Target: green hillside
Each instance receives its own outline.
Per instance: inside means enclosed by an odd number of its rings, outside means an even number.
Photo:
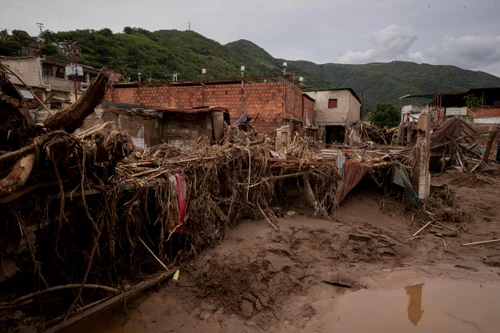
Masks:
[[[303,69],[315,72],[325,81],[337,87],[349,87],[354,89],[359,95],[363,95],[367,109],[373,109],[376,103],[382,101],[391,101],[400,106],[399,97],[409,94],[421,94],[436,93],[441,91],[471,88],[500,87],[500,78],[486,73],[461,69],[454,66],[441,66],[425,64],[418,64],[410,62],[395,61],[388,63],[374,63],[358,65],[334,64],[317,65],[309,62],[297,61],[292,63],[299,71]],[[422,102],[420,99],[412,102]]]
[[[122,33],[113,33],[110,29],[57,32],[44,31],[41,36],[46,42],[45,54],[54,56],[57,50],[51,43],[66,41],[76,41],[83,49],[79,62],[96,67],[107,66],[135,80],[139,71],[144,79],[166,80],[174,72],[180,72],[179,80],[194,80],[201,79],[201,68],[207,68],[207,78],[236,77],[240,75],[240,66],[244,65],[246,69],[245,76],[281,74],[284,60],[275,58],[262,48],[247,40],[240,40],[224,45],[191,31],[163,30],[152,32],[139,28],[125,27]],[[319,65],[308,61],[288,61],[288,73],[294,73],[305,78],[304,85],[308,90],[348,87],[354,89],[363,100],[366,110],[372,110],[378,101],[391,101],[400,106],[399,97],[408,94],[425,94],[448,90],[500,86],[500,78],[481,72],[465,70],[452,66],[439,66],[397,61],[386,63],[374,63],[359,65],[335,64],[331,63]],[[10,36],[4,30],[0,35],[0,55],[13,55],[19,53],[21,45],[26,45],[29,41],[21,30]],[[412,102],[423,103],[422,99]]]
[[[307,61],[288,61],[288,72],[295,72],[305,77],[305,84],[309,90],[328,88],[337,88],[348,87],[354,89],[360,97],[364,99],[364,104],[367,111],[374,109],[377,102],[390,101],[401,107],[399,97],[409,94],[431,94],[446,90],[451,90],[471,88],[500,87],[500,78],[483,72],[466,70],[453,66],[418,64],[410,62],[395,61],[387,63],[372,63],[359,65],[339,64],[328,63],[320,65]],[[241,54],[253,55],[246,59],[253,60],[254,66],[260,66],[261,63],[272,64],[273,59],[275,66],[281,66],[283,59],[275,59],[257,45],[245,40],[241,40],[226,45]],[[412,103],[425,103],[423,99],[414,99]]]
[[[207,78],[235,77],[240,75],[240,66],[248,62],[235,51],[192,31],[163,30],[152,32],[138,28],[132,28],[126,27],[123,33],[113,34],[110,29],[95,30],[80,30],[54,33],[45,31],[42,36],[48,43],[66,40],[71,41],[76,40],[82,49],[82,55],[78,62],[96,67],[106,66],[136,80],[138,71],[142,73],[144,79],[164,79],[173,72],[180,73],[179,80],[194,80],[201,79],[201,68],[207,68]],[[246,75],[261,75],[261,72],[248,65],[246,69]]]

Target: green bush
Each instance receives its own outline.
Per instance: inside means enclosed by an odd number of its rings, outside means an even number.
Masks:
[[[401,115],[397,108],[393,104],[389,102],[381,102],[376,104],[376,109],[369,114],[369,119],[371,123],[377,126],[382,127],[394,127],[399,124],[401,119]]]

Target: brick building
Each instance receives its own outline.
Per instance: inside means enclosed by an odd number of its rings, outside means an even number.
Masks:
[[[500,87],[494,87],[490,88],[481,88],[465,90],[441,92],[435,95],[431,103],[429,104],[434,113],[433,119],[444,119],[450,117],[456,117],[463,118],[478,125],[495,125],[500,124]],[[475,99],[478,106],[471,108],[468,108],[466,98],[471,98]]]
[[[269,133],[284,124],[292,124],[294,129],[313,126],[314,114],[314,100],[307,96],[303,96],[301,87],[292,76],[277,76],[275,77],[250,77],[243,79],[222,79],[202,81],[181,81],[158,85],[133,83],[115,84],[105,97],[105,102],[140,105],[148,108],[161,109],[165,108],[207,106],[219,105],[228,108],[232,123],[245,112],[249,117],[253,118],[252,123],[261,133]]]

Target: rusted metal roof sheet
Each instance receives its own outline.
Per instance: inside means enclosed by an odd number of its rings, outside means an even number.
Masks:
[[[102,105],[104,109],[111,109],[109,110],[117,109],[125,111],[127,110],[134,111],[158,112],[187,113],[194,113],[213,112],[211,111],[220,112],[229,112],[228,107],[218,106],[207,106],[185,107],[159,108],[155,107],[143,106],[135,104],[118,103],[114,102],[109,102],[105,101]]]
[[[467,135],[478,133],[478,130],[469,123],[457,118],[452,118],[447,121],[438,129],[433,132],[430,137],[431,141],[431,147],[436,145],[447,141],[451,139],[456,139],[462,136]],[[474,139],[468,139],[471,143]]]
[[[220,112],[229,112],[227,108],[226,107],[214,106],[199,106],[197,107],[183,107],[171,108],[159,109],[155,109],[156,111],[165,112],[190,113],[194,113],[213,112],[211,111]]]
[[[337,202],[339,203],[343,201],[347,195],[352,189],[356,187],[361,180],[366,174],[369,171],[370,167],[366,164],[360,162],[345,160],[342,167],[343,171],[343,178],[339,184],[337,195]]]

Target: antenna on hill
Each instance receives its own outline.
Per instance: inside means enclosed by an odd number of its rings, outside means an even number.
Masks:
[[[36,23],[36,24],[40,30],[40,35],[43,31],[44,24],[42,23]]]
[[[191,31],[191,23],[192,22],[188,21],[188,31]]]

